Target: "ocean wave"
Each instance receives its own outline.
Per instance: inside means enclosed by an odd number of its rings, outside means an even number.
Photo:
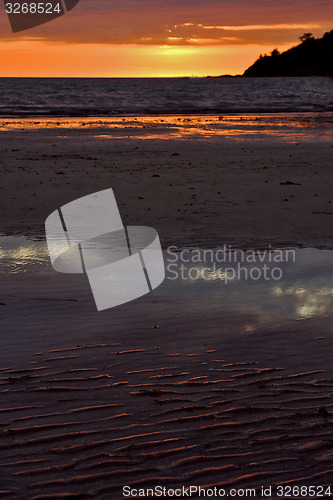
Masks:
[[[117,78],[101,79],[87,78],[83,79],[51,78],[6,78],[2,79],[3,98],[0,107],[0,117],[57,116],[61,117],[122,116],[148,116],[177,114],[182,115],[214,115],[230,113],[287,113],[310,112],[333,112],[333,87],[331,79],[323,77],[304,77],[302,78],[185,78],[125,79]]]

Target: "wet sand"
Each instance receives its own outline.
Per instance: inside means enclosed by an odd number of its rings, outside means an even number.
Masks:
[[[282,485],[329,485],[332,477],[332,376],[331,355],[333,344],[330,318],[324,322],[315,317],[304,321],[293,321],[279,328],[260,328],[253,332],[243,332],[244,317],[223,308],[207,315],[184,304],[179,310],[158,290],[145,298],[98,315],[93,309],[90,295],[83,290],[80,280],[45,273],[34,277],[15,274],[5,280],[6,306],[2,308],[3,342],[0,388],[2,399],[0,414],[2,489],[12,498],[122,498],[122,486],[150,488],[160,485],[169,488],[188,486],[235,488],[256,488],[258,497],[261,486]],[[51,291],[45,297],[45,281]]]
[[[76,498],[121,499],[123,485],[146,488],[159,485],[171,488],[191,485],[226,488],[257,488],[257,499],[262,485],[329,485],[332,481],[332,316],[328,305],[311,315],[249,327],[258,313],[255,302],[246,311],[205,297],[205,288],[200,288],[196,296],[181,294],[177,287],[167,294],[163,285],[148,296],[117,308],[96,313],[89,288],[81,276],[57,274],[37,253],[25,267],[2,268],[1,318],[0,415],[1,496],[16,499]],[[229,242],[238,247],[289,246],[332,247],[333,188],[331,184],[332,148],[327,120],[289,121],[269,116],[263,124],[254,119],[236,127],[232,119],[223,126],[219,117],[201,118],[177,128],[174,119],[162,117],[152,123],[143,119],[112,120],[99,126],[84,119],[76,129],[71,120],[46,120],[50,125],[19,121],[18,126],[6,119],[2,122],[1,191],[2,233],[42,239],[44,219],[59,206],[78,197],[112,186],[125,223],[154,226],[158,231],[164,248],[169,245],[209,248]],[[310,290],[306,297],[312,305],[316,296]],[[327,284],[325,277],[317,282],[324,289]],[[14,259],[26,258],[23,250]]]
[[[7,404],[1,410],[2,430],[1,467],[5,476],[2,487],[18,498],[85,498],[120,498],[123,486],[147,488],[161,485],[170,488],[193,485],[241,488],[288,484],[303,485],[329,485],[332,477],[331,429],[332,381],[325,378],[322,370],[292,371],[255,361],[242,362],[238,354],[225,356],[225,349],[194,349],[186,354],[167,350],[153,344],[150,348],[124,349],[120,343],[100,344],[96,343],[52,350],[42,354],[35,353],[36,362],[19,371],[8,367],[1,372],[1,392]]]
[[[2,138],[1,161],[1,190],[0,207],[2,215],[2,231],[11,234],[44,235],[43,221],[53,210],[74,199],[108,187],[113,187],[124,222],[129,225],[146,224],[156,228],[166,245],[176,244],[208,247],[230,243],[248,246],[258,243],[333,247],[332,219],[333,209],[333,189],[331,181],[332,161],[332,114],[287,116],[175,117],[100,119],[65,119],[3,120],[0,124]]]

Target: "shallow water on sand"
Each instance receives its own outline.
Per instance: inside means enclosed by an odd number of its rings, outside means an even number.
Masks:
[[[80,129],[80,134],[93,136],[100,141],[111,139],[118,139],[149,140],[154,139],[169,140],[173,139],[184,140],[195,137],[196,140],[218,140],[222,139],[241,141],[271,139],[294,144],[304,140],[311,141],[332,141],[333,137],[332,127],[333,119],[333,112],[326,111],[321,113],[311,112],[303,112],[283,114],[279,113],[256,113],[228,114],[207,116],[203,115],[189,115],[185,117],[180,114],[170,115],[131,117],[125,117],[57,118],[40,118],[36,119],[22,118],[18,119],[14,118],[0,120],[0,131],[7,132],[21,130],[40,131],[54,128],[57,137],[65,140],[71,138],[73,130]]]
[[[113,314],[117,314],[117,309],[123,313],[132,309],[153,310],[158,302],[158,310],[165,308],[177,316],[186,312],[190,316],[193,308],[193,318],[202,315],[217,316],[230,314],[242,318],[240,332],[254,332],[264,326],[276,327],[297,321],[312,319],[318,320],[332,318],[333,292],[333,251],[310,248],[249,250],[245,251],[228,246],[218,249],[205,249],[169,247],[164,253],[166,277],[163,283],[153,292],[114,310]],[[84,302],[91,314],[97,314],[85,275],[64,275],[53,270],[50,263],[46,242],[14,236],[1,236],[0,241],[0,271],[5,287],[13,281],[18,282],[22,281],[22,287],[15,292],[17,297],[31,286],[35,288],[28,301],[41,299],[40,305],[46,300],[70,300]],[[124,276],[124,280],[130,280],[131,276]]]

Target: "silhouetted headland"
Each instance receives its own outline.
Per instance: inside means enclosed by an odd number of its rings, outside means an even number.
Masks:
[[[256,62],[245,71],[243,76],[254,77],[301,76],[333,76],[333,30],[325,33],[323,37],[317,39],[310,33],[306,33],[300,37],[301,43],[284,52],[280,53],[277,49],[273,50],[270,55],[260,55]]]

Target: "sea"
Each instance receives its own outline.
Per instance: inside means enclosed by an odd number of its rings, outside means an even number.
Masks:
[[[316,113],[333,111],[333,78],[325,77],[295,77],[259,78],[225,77],[184,78],[0,78],[0,117],[14,118],[39,116],[80,117],[102,116],[106,117],[121,116],[192,115],[213,115],[231,113],[293,113],[312,112]]]

